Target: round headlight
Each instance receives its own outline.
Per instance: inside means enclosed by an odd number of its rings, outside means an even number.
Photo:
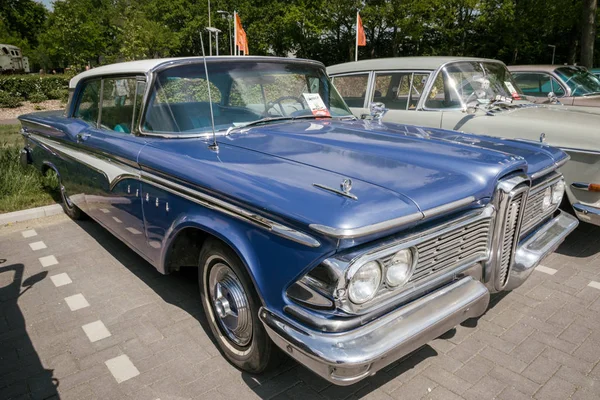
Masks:
[[[552,203],[556,205],[561,203],[562,199],[564,195],[565,187],[565,183],[562,179],[552,186]]]
[[[377,261],[371,261],[360,267],[353,275],[348,286],[348,296],[351,301],[356,304],[361,304],[366,302],[374,297],[381,282],[381,267]]]
[[[390,286],[394,287],[405,284],[411,278],[413,267],[413,257],[410,249],[404,249],[397,252],[392,259],[386,271],[386,281]]]
[[[549,187],[544,190],[544,195],[542,205],[543,210],[547,210],[551,207],[552,203],[552,191],[550,187]]]

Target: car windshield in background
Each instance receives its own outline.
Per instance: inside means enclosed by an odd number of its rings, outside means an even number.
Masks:
[[[461,108],[474,102],[485,104],[489,103],[500,98],[520,100],[523,94],[504,65],[499,63],[470,61],[449,64],[442,69],[436,78],[425,103],[426,107],[439,109],[444,108]]]
[[[347,117],[352,115],[346,105],[329,80],[324,70],[316,66],[298,63],[232,61],[228,62],[208,63],[210,85],[215,127],[216,131],[226,131],[230,128],[241,126],[261,120],[269,121],[290,118]],[[151,94],[143,126],[143,131],[158,133],[196,134],[211,131],[211,122],[207,82],[203,64],[191,64],[167,69],[158,74]]]
[[[563,67],[555,69],[555,71],[572,90],[571,96],[583,96],[596,94],[600,94],[600,80],[595,76],[583,68],[573,67]]]

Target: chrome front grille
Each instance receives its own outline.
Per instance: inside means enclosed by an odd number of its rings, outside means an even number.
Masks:
[[[416,245],[418,258],[414,273],[409,282],[414,282],[427,277],[439,271],[460,266],[467,261],[480,260],[487,256],[491,229],[491,218],[484,218],[450,231],[440,236],[429,239]],[[386,266],[393,256],[393,253],[382,261]]]
[[[506,211],[503,239],[501,243],[501,253],[499,269],[499,282],[501,286],[505,285],[507,281],[510,268],[512,264],[514,253],[515,242],[518,238],[519,226],[519,219],[525,197],[525,192],[519,192],[511,200]]]
[[[551,179],[548,179],[542,183],[531,189],[523,215],[521,232],[520,236],[523,237],[529,233],[545,219],[558,209],[558,205],[552,205],[549,209],[544,210],[543,205],[543,201],[545,190],[557,181],[556,177],[558,175],[553,175]]]

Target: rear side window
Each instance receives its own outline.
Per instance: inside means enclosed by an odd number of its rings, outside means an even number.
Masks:
[[[333,78],[333,82],[339,93],[343,98],[349,107],[364,107],[364,102],[366,95],[369,75],[365,73],[363,74],[358,74],[342,76],[336,76]]]
[[[94,125],[97,123],[99,114],[99,106],[101,82],[100,80],[95,80],[93,81],[89,81],[85,83],[82,89],[78,105],[74,115],[75,117]]]

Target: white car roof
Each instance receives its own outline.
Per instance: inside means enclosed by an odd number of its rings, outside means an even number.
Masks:
[[[80,80],[87,78],[99,76],[127,74],[145,74],[151,71],[160,65],[171,62],[183,61],[202,62],[203,57],[180,57],[176,58],[169,58],[151,59],[134,61],[118,63],[97,67],[81,73],[72,78],[69,83],[69,88],[74,89]],[[258,59],[269,60],[283,60],[311,62],[321,64],[315,61],[293,58],[288,59],[279,57],[245,56],[207,56],[207,60],[211,61],[220,60],[224,61],[233,59],[242,60]]]
[[[327,68],[328,74],[333,75],[341,73],[346,73],[367,71],[396,70],[400,69],[413,70],[435,70],[446,63],[462,61],[478,61],[499,62],[501,61],[489,59],[469,57],[433,56],[421,56],[419,57],[408,57],[380,58],[357,61],[334,65]]]

